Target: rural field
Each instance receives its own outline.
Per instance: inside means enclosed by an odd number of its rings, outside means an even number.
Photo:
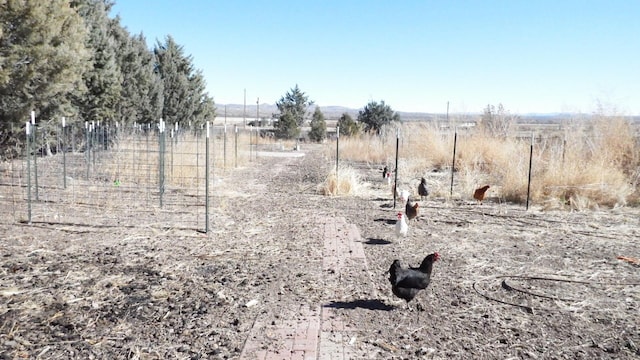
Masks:
[[[490,199],[479,205],[469,195],[452,198],[435,194],[420,202],[418,218],[411,221],[407,238],[397,238],[394,232],[395,214],[405,206],[394,203],[389,186],[381,181],[382,162],[361,161],[345,163],[360,180],[358,191],[352,195],[323,196],[320,191],[334,165],[325,145],[303,144],[300,151],[261,152],[255,162],[217,176],[212,193],[211,229],[208,235],[180,223],[188,214],[153,207],[137,214],[108,214],[109,221],[87,221],[81,207],[68,209],[65,221],[24,223],[5,218],[0,224],[0,359],[533,359],[632,359],[640,357],[640,267],[631,260],[640,256],[640,210],[635,207],[603,208],[583,211],[547,210],[535,202],[527,211],[523,204]],[[386,272],[395,258],[413,267],[434,250],[442,256],[434,265],[430,286],[408,304],[393,296]],[[404,179],[414,195],[419,178]]]

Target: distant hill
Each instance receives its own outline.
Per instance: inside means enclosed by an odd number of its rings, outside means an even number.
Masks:
[[[519,115],[519,123],[535,123],[558,124],[564,121],[577,118],[587,118],[592,115],[586,114],[556,113],[550,114],[523,114]],[[224,117],[226,107],[226,113],[227,117],[243,118],[243,112],[248,119],[253,119],[256,117],[257,107],[255,104],[249,105],[247,103],[246,108],[241,104],[216,104],[218,118]],[[358,109],[350,108],[342,106],[319,106],[326,120],[338,120],[342,114],[346,113],[350,115],[355,119],[362,108]],[[403,121],[446,121],[446,114],[434,113],[406,112],[397,111]],[[275,104],[264,103],[259,105],[259,116],[262,118],[270,118],[279,112]],[[480,117],[481,113],[469,113],[467,114],[451,114],[452,119],[462,121],[475,121]],[[640,123],[640,116],[628,116],[627,118],[636,123]]]
[[[258,109],[255,104],[249,105],[247,103],[246,108],[241,104],[216,104],[218,117],[223,117],[226,111],[227,117],[243,117],[243,113],[248,118],[255,118]],[[327,120],[337,120],[345,113],[349,114],[355,119],[361,109],[355,109],[342,106],[319,106]],[[411,121],[412,120],[434,120],[440,117],[444,119],[446,115],[431,114],[427,113],[403,112],[398,112],[403,120]],[[278,113],[278,110],[275,104],[263,103],[259,105],[259,116],[269,118]]]
[[[227,117],[242,117],[244,111],[244,115],[248,118],[255,118],[258,109],[255,104],[249,105],[247,103],[246,108],[241,104],[216,104],[218,117],[224,116],[226,107]],[[327,120],[337,119],[345,112],[352,116],[357,117],[359,109],[352,109],[340,106],[320,106],[321,110]],[[269,118],[278,113],[277,105],[273,104],[263,103],[259,105],[259,116]]]

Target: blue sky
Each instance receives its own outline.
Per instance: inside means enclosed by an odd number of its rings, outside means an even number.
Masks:
[[[157,0],[117,0],[111,15],[120,15],[122,25],[132,33],[144,33],[150,46],[170,35],[192,56],[195,67],[203,71],[209,92],[217,104],[242,104],[245,88],[248,104],[275,102],[296,84],[319,106],[340,105],[359,109],[371,101],[384,101],[395,110],[444,113],[449,101],[451,113],[478,113],[488,104],[502,103],[512,113],[595,112],[600,104],[607,110],[629,115],[640,113],[640,0],[591,1],[587,0],[421,1],[359,1],[319,0],[299,1]]]

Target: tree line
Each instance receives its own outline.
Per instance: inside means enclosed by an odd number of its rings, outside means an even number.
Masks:
[[[69,126],[88,122],[124,126],[155,123],[161,118],[168,124],[176,123],[198,125],[215,118],[215,105],[212,97],[205,91],[206,85],[202,72],[194,67],[192,56],[185,54],[184,48],[169,36],[149,47],[143,34],[131,34],[121,23],[119,17],[110,18],[109,13],[114,4],[113,0],[52,0],[44,1],[0,0],[0,157],[7,158],[23,155],[25,140],[25,124],[34,110],[39,134],[37,148],[50,153],[52,148],[46,139],[55,139],[63,116]],[[276,135],[281,138],[298,138],[308,110],[314,102],[296,85],[276,103],[278,109]],[[345,113],[340,120],[340,134],[349,136],[362,132],[378,132],[387,123],[401,119],[387,104],[371,101],[360,113],[356,121]],[[320,141],[326,138],[326,125],[323,115],[317,107],[311,125],[310,140]]]
[[[0,0],[0,153],[4,158],[21,154],[24,141],[25,126],[31,111],[35,111],[39,132],[53,133],[64,115],[67,124],[89,121],[124,125],[156,123],[161,117],[169,124],[190,122],[197,124],[216,118],[213,98],[205,91],[206,85],[202,72],[194,67],[192,58],[170,35],[149,48],[143,34],[131,34],[120,22],[119,17],[111,18],[109,13],[114,3],[109,0],[52,0],[42,1]]]
[[[358,116],[355,120],[347,113],[343,113],[338,121],[339,133],[344,136],[355,136],[363,132],[372,133],[379,135],[384,126],[394,122],[401,122],[399,114],[383,101],[370,101],[363,109],[359,111]],[[275,114],[278,120],[275,124],[277,137],[289,139],[296,138],[300,135],[301,129],[309,109],[315,103],[296,85],[276,102],[279,114]],[[317,105],[311,116],[309,136],[310,140],[319,142],[326,138],[326,122],[323,114]]]

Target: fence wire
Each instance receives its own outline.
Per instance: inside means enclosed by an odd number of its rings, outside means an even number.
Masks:
[[[248,130],[236,128],[202,126],[191,129],[161,129],[159,124],[136,124],[127,128],[95,124],[78,124],[58,129],[56,144],[46,144],[56,154],[47,156],[42,142],[38,142],[38,129],[33,128],[27,139],[27,150],[23,159],[3,163],[0,168],[0,211],[5,221],[75,225],[132,227],[145,226],[188,229],[206,232],[210,223],[208,217],[215,172],[244,163],[249,155]]]

